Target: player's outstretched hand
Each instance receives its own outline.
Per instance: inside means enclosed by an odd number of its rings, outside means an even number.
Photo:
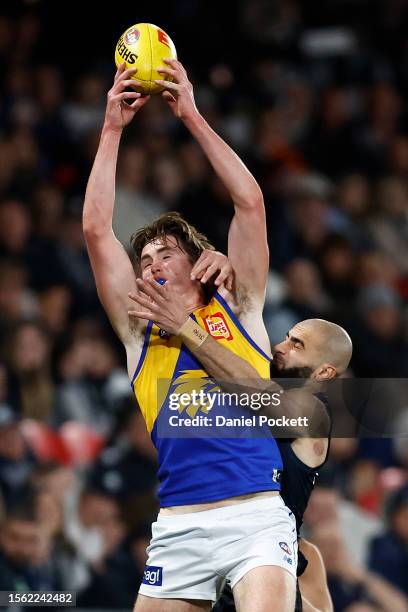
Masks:
[[[234,272],[231,264],[227,256],[220,252],[208,249],[204,249],[199,258],[194,265],[191,272],[191,280],[200,280],[203,284],[207,282],[215,275],[217,275],[213,283],[218,287],[223,284],[227,290],[232,291],[234,280]]]
[[[125,91],[126,88],[136,88],[141,86],[140,82],[136,81],[135,79],[131,79],[131,75],[135,74],[136,69],[125,69],[126,64],[123,62],[119,67],[116,72],[113,85],[107,95],[107,102],[104,126],[116,131],[122,131],[124,127],[130,123],[136,113],[145,105],[150,96],[143,97],[138,91]]]
[[[173,81],[163,80],[159,79],[154,82],[164,87],[165,90],[162,95],[175,115],[182,120],[190,119],[193,115],[198,113],[194,98],[193,87],[189,80],[185,69],[180,61],[172,59],[165,59],[163,60],[167,67],[159,68],[158,72],[172,77]]]
[[[147,319],[152,321],[162,329],[172,334],[178,334],[179,330],[189,317],[183,297],[165,285],[161,285],[153,280],[148,280],[136,279],[138,293],[128,293],[129,297],[134,301],[137,307],[128,311],[128,316],[143,319]]]

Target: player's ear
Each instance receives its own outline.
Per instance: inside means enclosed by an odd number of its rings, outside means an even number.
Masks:
[[[337,370],[336,367],[328,363],[324,363],[319,366],[312,375],[314,379],[320,381],[329,380],[335,378],[337,374]]]

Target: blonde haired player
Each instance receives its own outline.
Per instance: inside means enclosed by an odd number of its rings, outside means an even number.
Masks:
[[[202,388],[208,383],[208,375],[179,339],[170,337],[149,321],[130,321],[128,311],[133,307],[127,293],[137,293],[137,282],[130,258],[112,231],[117,156],[122,132],[148,100],[135,91],[127,92],[126,88],[135,84],[131,71],[120,65],[108,96],[105,119],[100,142],[86,192],[83,219],[83,228],[101,302],[126,350],[129,375],[147,425],[158,451],[161,509],[153,530],[148,561],[135,610],[139,612],[194,612],[211,609],[220,580],[226,577],[234,589],[238,610],[246,612],[290,612],[294,609],[297,547],[294,518],[279,496],[279,483],[274,476],[283,466],[275,439],[162,438],[157,433],[158,418],[168,409],[168,394],[158,400],[157,379],[169,379],[168,393],[182,384]],[[237,277],[232,292],[223,287],[206,301],[201,283],[190,276],[206,240],[177,215],[167,215],[136,235],[133,243],[143,279],[160,281],[184,296],[189,313],[224,346],[252,364],[261,377],[269,377],[270,346],[262,315],[269,262],[263,196],[256,181],[236,154],[210,127],[198,111],[194,101],[193,88],[181,63],[170,59],[160,73],[174,81],[156,80],[166,89],[162,94],[175,116],[181,120],[201,147],[234,201],[234,215],[230,226],[228,255]]]

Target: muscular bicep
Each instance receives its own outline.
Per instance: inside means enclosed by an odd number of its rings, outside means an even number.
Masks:
[[[124,344],[128,342],[130,333],[128,310],[131,305],[128,293],[135,290],[136,285],[133,267],[129,257],[121,243],[114,236],[112,231],[101,237],[86,237],[86,243],[93,271],[99,298],[110,321],[116,332]]]
[[[269,251],[267,241],[266,221],[263,201],[257,206],[236,210],[230,226],[228,238],[228,256],[235,273],[237,285],[242,287],[263,301],[266,287],[269,265]]]

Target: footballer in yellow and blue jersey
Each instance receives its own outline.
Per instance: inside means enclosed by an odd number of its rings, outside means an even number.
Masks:
[[[182,343],[178,337],[166,334],[150,321],[146,330],[143,350],[132,382],[132,386],[153,441],[158,451],[159,470],[158,475],[160,483],[159,496],[161,507],[205,503],[262,491],[278,491],[280,487],[277,476],[282,468],[281,458],[276,442],[272,436],[230,438],[192,435],[184,438],[170,435],[161,436],[158,427],[159,415],[169,407],[170,394],[204,390],[209,392],[219,389],[193,355]],[[270,358],[255,344],[221,295],[217,291],[206,306],[199,307],[190,315],[209,333],[231,351],[247,361],[257,370],[261,377],[269,378]],[[193,418],[198,411],[207,415],[206,406],[191,406],[186,407],[187,414]]]
[[[170,410],[169,397],[173,389],[197,387],[201,389],[212,384],[207,374],[178,339],[162,335],[156,326],[145,321],[156,320],[145,311],[129,311],[130,299],[142,280],[163,281],[185,297],[187,310],[220,341],[252,364],[263,377],[269,378],[269,358],[254,345],[219,294],[214,295],[205,307],[204,275],[211,277],[211,267],[199,279],[196,266],[204,250],[213,248],[206,238],[177,213],[168,211],[130,237],[131,256],[116,238],[113,229],[113,212],[115,205],[115,177],[120,139],[123,129],[148,101],[148,97],[137,99],[138,93],[125,91],[131,72],[122,64],[118,69],[107,99],[105,118],[98,150],[86,190],[83,215],[83,230],[100,299],[115,330],[126,349],[128,368],[133,368],[140,357],[132,385],[153,441],[158,449],[161,511],[152,529],[152,540],[148,550],[148,561],[136,606],[136,610],[175,610],[178,603],[152,605],[145,597],[214,601],[219,579],[226,576],[233,588],[245,575],[249,591],[257,590],[257,601],[267,602],[271,592],[275,600],[286,603],[282,610],[289,612],[295,593],[296,539],[291,543],[293,523],[279,495],[279,484],[274,476],[281,467],[281,458],[274,438],[230,438],[161,436],[158,425],[162,411]],[[262,323],[262,310],[269,266],[266,219],[263,195],[255,179],[237,155],[212,129],[198,110],[194,100],[193,87],[183,66],[177,59],[159,70],[168,76],[163,94],[175,116],[180,119],[201,148],[234,203],[234,213],[228,234],[229,254],[235,275],[231,293],[243,308],[244,294],[252,329],[256,330],[258,340],[267,346],[266,331]],[[204,516],[202,511],[173,512],[165,508],[211,502],[245,495],[251,498],[211,508]],[[271,570],[263,588],[255,569],[269,565],[282,567],[275,585]],[[198,206],[197,215],[208,215],[208,209]],[[168,381],[168,390],[157,383],[164,379]],[[288,581],[284,569],[293,576]]]

